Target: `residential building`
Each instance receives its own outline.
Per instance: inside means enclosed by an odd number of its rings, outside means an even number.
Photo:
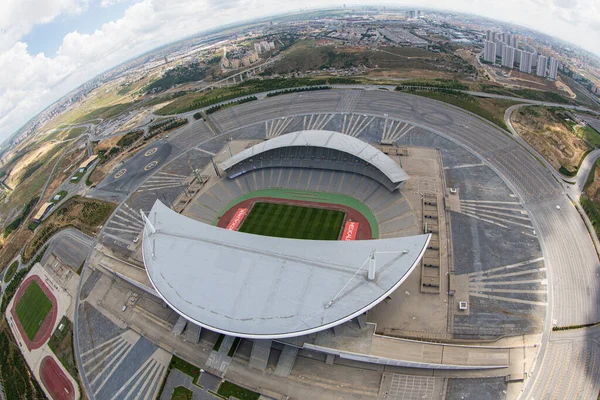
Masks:
[[[491,41],[484,41],[484,60],[488,62],[494,63],[496,59],[496,50],[497,44]]]
[[[495,33],[490,30],[487,30],[486,34],[486,38],[485,40],[493,42],[495,37]]]
[[[521,53],[521,57],[519,71],[527,73],[531,73],[532,69],[532,61],[533,53],[527,52],[528,51],[524,51]]]
[[[508,67],[509,68],[513,68],[514,66],[514,59],[515,49],[512,47],[507,45],[503,45],[502,52],[502,66]]]
[[[504,44],[501,38],[497,37],[493,40],[496,44],[496,55],[497,57],[501,57],[502,55],[502,47]]]
[[[537,64],[536,75],[542,77],[546,77],[547,57],[543,55],[539,55],[537,59]]]
[[[554,57],[550,57],[549,64],[549,70],[548,77],[551,79],[556,79],[558,71],[558,60]]]

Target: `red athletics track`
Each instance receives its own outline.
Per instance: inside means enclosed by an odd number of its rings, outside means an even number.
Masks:
[[[40,365],[40,376],[43,384],[50,394],[53,400],[75,400],[75,390],[72,383],[61,368],[51,356],[46,356],[42,361]]]
[[[38,275],[32,275],[23,282],[15,295],[13,305],[11,312],[13,318],[22,338],[29,350],[37,349],[44,345],[50,337],[52,333],[52,329],[56,321],[57,315],[57,301],[55,297],[47,286]],[[33,341],[30,341],[26,334],[16,313],[16,307],[29,285],[34,279],[38,283],[40,287],[52,303],[52,307],[48,314],[42,323]]]
[[[217,224],[217,227],[226,228],[230,221],[235,215],[239,208],[248,208],[251,213],[251,208],[255,203],[260,202],[275,203],[300,206],[309,207],[331,209],[345,212],[346,215],[342,225],[349,221],[354,221],[359,223],[359,227],[354,240],[368,240],[373,238],[370,224],[364,215],[353,208],[347,206],[335,204],[318,202],[314,202],[302,200],[295,200],[267,197],[258,197],[249,199],[236,204],[225,212],[220,218]]]

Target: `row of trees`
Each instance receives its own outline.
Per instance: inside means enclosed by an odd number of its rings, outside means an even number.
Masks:
[[[218,104],[211,107],[206,110],[206,114],[211,114],[223,108],[228,106],[246,103],[248,102],[257,100],[257,96],[250,96],[234,101],[228,103]]]

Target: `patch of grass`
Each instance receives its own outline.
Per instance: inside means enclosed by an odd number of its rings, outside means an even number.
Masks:
[[[220,334],[213,348],[213,350],[218,352],[221,346],[225,336],[226,335]]]
[[[4,277],[4,281],[5,283],[10,281],[14,276],[16,272],[19,265],[19,264],[18,260],[14,260],[11,264],[6,271]]]
[[[559,172],[564,175],[567,176],[571,177],[576,176],[578,171],[576,170],[573,171],[569,170],[563,166],[561,165],[560,169],[559,167]]]
[[[173,400],[191,400],[193,395],[192,391],[182,386],[179,386],[175,387],[172,394],[171,395],[170,399]]]
[[[288,79],[278,78],[262,80],[256,79],[250,80],[235,86],[196,93],[191,93],[180,97],[163,107],[155,111],[155,115],[170,115],[190,111],[201,108],[210,106],[218,103],[261,92],[306,86],[318,85],[322,85],[327,82],[322,79],[296,78]]]
[[[600,236],[600,205],[596,202],[590,199],[585,195],[580,196],[580,203],[591,222],[597,235]]]
[[[595,130],[589,126],[576,126],[575,129],[576,134],[581,138],[596,148],[600,147],[600,134]]]
[[[144,131],[142,130],[138,130],[127,133],[120,138],[116,145],[120,147],[126,147],[130,145],[140,138],[143,135]]]
[[[19,228],[21,224],[27,217],[31,209],[38,201],[40,197],[34,197],[26,204],[23,210],[19,216],[8,225],[5,228],[3,232],[4,238],[8,237],[12,232]]]
[[[69,192],[65,190],[61,190],[63,191],[60,191],[53,196],[52,197],[50,200],[50,202],[56,203],[59,202],[65,198],[68,193]],[[55,196],[59,196],[59,199],[55,201],[54,198]]]
[[[343,211],[319,208],[297,206],[275,203],[258,202],[253,206],[241,227],[240,231],[254,234],[287,238],[319,240],[337,240],[340,232],[345,214]]]
[[[135,105],[135,102],[127,102],[110,106],[102,107],[97,108],[73,120],[73,122],[82,122],[91,120],[96,119],[109,119],[118,115],[134,105]]]
[[[34,235],[24,248],[22,254],[22,258],[23,262],[27,262],[44,243],[54,234],[59,231],[68,227],[74,227],[89,235],[94,236],[98,233],[99,228],[114,210],[116,204],[74,196],[66,201],[39,226]]]
[[[241,400],[259,400],[260,394],[250,390],[237,385],[229,381],[225,380],[219,387],[217,393],[227,398],[232,396],[237,398]]]
[[[72,324],[64,315],[59,324],[48,342],[48,345],[63,365],[71,375],[72,377],[77,378],[78,372],[74,357],[73,348],[73,329]],[[62,330],[58,329],[62,326]]]
[[[200,375],[200,368],[199,368],[176,356],[173,356],[169,365],[169,369],[176,369],[193,378],[194,383]]]
[[[562,104],[572,104],[571,100],[557,93],[549,91],[542,91],[530,89],[511,89],[492,85],[482,84],[480,88],[482,92],[507,96],[516,97],[540,101],[557,103]]]
[[[593,183],[596,171],[597,171],[600,166],[600,159],[597,159],[591,169],[586,180],[584,187],[584,192],[587,192],[589,186]]]
[[[362,214],[369,222],[372,232],[372,237],[375,239],[379,237],[379,228],[377,220],[370,209],[366,205],[352,197],[336,194],[303,190],[289,189],[264,189],[253,191],[237,198],[228,203],[218,214],[212,225],[217,225],[220,219],[226,211],[242,201],[254,198],[263,197],[268,197],[282,199],[298,200],[305,201],[309,198],[313,202],[336,204],[343,205],[354,209]]]
[[[503,118],[482,106],[477,98],[468,94],[462,92],[451,90],[442,89],[435,91],[422,91],[408,90],[409,93],[431,98],[440,101],[462,108],[475,114],[489,121],[503,129],[508,130]]]
[[[27,336],[31,340],[33,341],[39,329],[52,307],[52,304],[37,282],[38,281],[32,281],[27,288],[21,299],[16,306],[16,313]]]

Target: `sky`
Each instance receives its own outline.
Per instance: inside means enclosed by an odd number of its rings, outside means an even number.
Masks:
[[[199,32],[232,23],[260,17],[299,10],[299,4],[304,9],[342,6],[346,0],[305,0],[301,2],[274,0],[3,0],[0,5],[0,143],[4,141],[32,117],[73,89],[102,72],[144,52]],[[380,0],[373,2],[366,0],[358,3],[368,5],[426,8],[475,14],[528,27],[578,45],[596,54],[600,54],[600,2],[595,0],[423,0],[408,2],[400,0]]]

